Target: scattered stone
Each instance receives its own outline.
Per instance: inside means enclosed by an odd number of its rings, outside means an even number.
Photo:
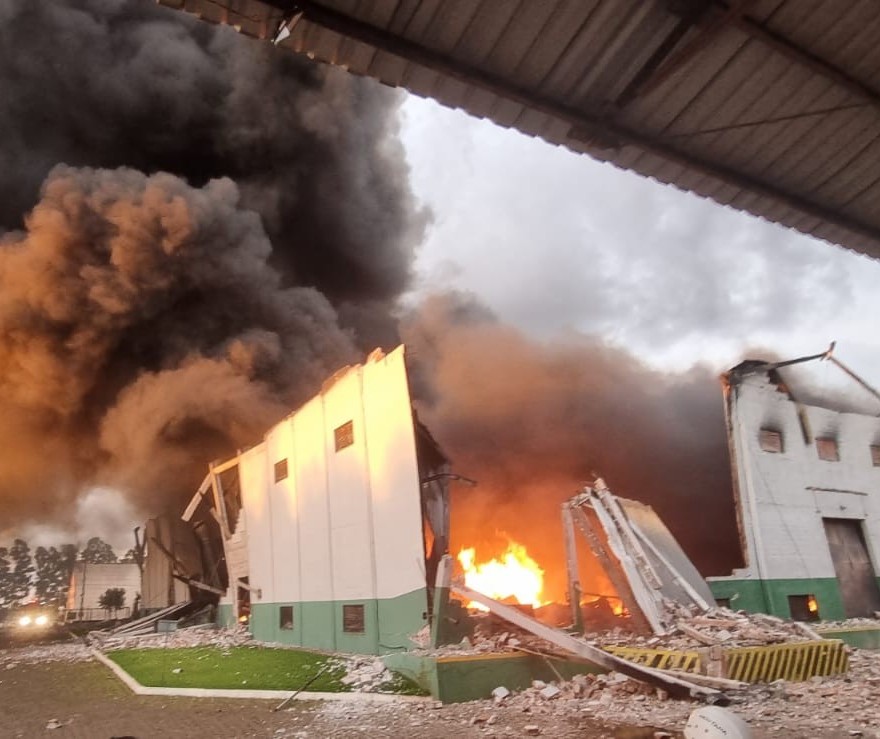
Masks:
[[[540,735],[541,731],[539,726],[532,724],[526,725],[523,729],[524,734],[531,736],[535,736]]]
[[[170,671],[175,674],[179,674],[183,672],[182,668],[178,667],[179,668],[174,668]]]
[[[539,691],[540,696],[546,700],[551,700],[558,697],[561,693],[560,689],[554,685],[547,685]]]
[[[499,686],[492,690],[491,694],[495,702],[495,703],[499,703],[508,698],[511,694],[510,690],[503,686]]]
[[[62,723],[56,719],[53,718],[48,721],[46,725],[46,730],[53,730],[58,729],[63,727]]]

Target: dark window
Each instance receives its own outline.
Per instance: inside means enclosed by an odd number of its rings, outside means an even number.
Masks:
[[[788,599],[791,616],[794,621],[817,621],[820,619],[818,602],[814,595],[810,594],[802,595],[789,595]]]
[[[237,590],[238,620],[240,624],[248,624],[251,610],[251,592],[249,586],[249,577],[239,578]]]
[[[870,445],[870,451],[871,455],[872,465],[876,467],[880,467],[880,445]]]
[[[353,436],[353,422],[350,421],[334,429],[335,449],[337,452],[347,447],[352,445],[354,441]]]
[[[816,448],[819,459],[826,461],[839,461],[839,454],[837,440],[833,438],[816,438]]]
[[[343,631],[347,633],[364,633],[365,629],[364,620],[364,605],[343,605]]]
[[[276,483],[288,478],[288,460],[285,458],[275,463],[274,468],[274,478]]]
[[[782,433],[778,431],[764,428],[759,431],[759,442],[760,448],[764,451],[774,453],[782,453],[784,449]]]
[[[282,630],[293,630],[294,624],[293,606],[281,606],[279,612],[279,628]]]

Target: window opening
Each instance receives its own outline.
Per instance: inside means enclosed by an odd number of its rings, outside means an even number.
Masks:
[[[343,605],[343,631],[347,633],[364,633],[365,629],[364,605],[356,604],[358,605]]]
[[[837,440],[833,438],[816,438],[816,447],[818,456],[820,460],[837,462],[839,459],[839,452]]]
[[[789,595],[788,599],[791,616],[794,621],[817,621],[820,619],[818,602],[816,598],[813,594],[804,594],[800,595]]]
[[[349,421],[334,430],[335,449],[337,452],[352,445],[354,441],[353,436],[353,421]]]
[[[294,623],[293,606],[281,606],[279,610],[279,628],[282,630],[294,630]]]
[[[761,449],[766,452],[775,453],[782,453],[784,449],[782,433],[773,429],[761,428],[759,434],[759,444]]]

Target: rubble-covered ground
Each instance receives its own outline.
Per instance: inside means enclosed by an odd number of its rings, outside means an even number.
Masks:
[[[538,682],[523,692],[498,691],[499,698],[445,706],[428,699],[377,704],[357,702],[296,702],[284,711],[272,712],[273,702],[144,697],[132,695],[105,667],[91,660],[89,649],[77,642],[0,650],[0,737],[62,736],[77,737],[110,736],[322,737],[329,736],[509,737],[520,736],[648,738],[678,737],[696,703],[669,699],[663,692],[615,673],[547,684]],[[847,675],[751,686],[741,691],[729,691],[730,708],[753,727],[755,737],[805,738],[810,737],[880,737],[880,652],[853,650]],[[801,626],[770,617],[720,612],[682,622],[699,632],[704,643],[747,644],[809,639]],[[129,638],[104,647],[178,647],[211,644],[221,648],[253,643],[245,632],[194,628],[173,633]],[[549,648],[538,639],[496,624],[466,644],[443,648],[442,653]],[[683,632],[667,637],[637,637],[615,629],[599,638],[602,643],[693,648],[700,642]],[[349,683],[358,691],[373,691],[386,676],[375,658],[348,658]]]

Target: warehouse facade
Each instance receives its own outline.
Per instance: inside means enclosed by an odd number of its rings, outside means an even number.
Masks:
[[[437,561],[447,551],[449,516],[445,476],[446,460],[414,416],[409,393],[403,346],[386,355],[377,349],[364,364],[343,369],[326,382],[322,392],[268,431],[261,443],[213,467],[183,518],[197,518],[199,507],[213,506],[220,524],[229,586],[219,602],[221,623],[248,622],[252,634],[261,640],[335,651],[378,654],[411,647],[410,637],[428,624],[430,589]]]
[[[738,523],[746,566],[727,577],[709,578],[714,596],[735,608],[806,620],[871,616],[880,609],[880,588],[877,574],[880,561],[880,416],[848,412],[798,402],[780,375],[779,364],[746,361],[724,374],[724,389]]]

